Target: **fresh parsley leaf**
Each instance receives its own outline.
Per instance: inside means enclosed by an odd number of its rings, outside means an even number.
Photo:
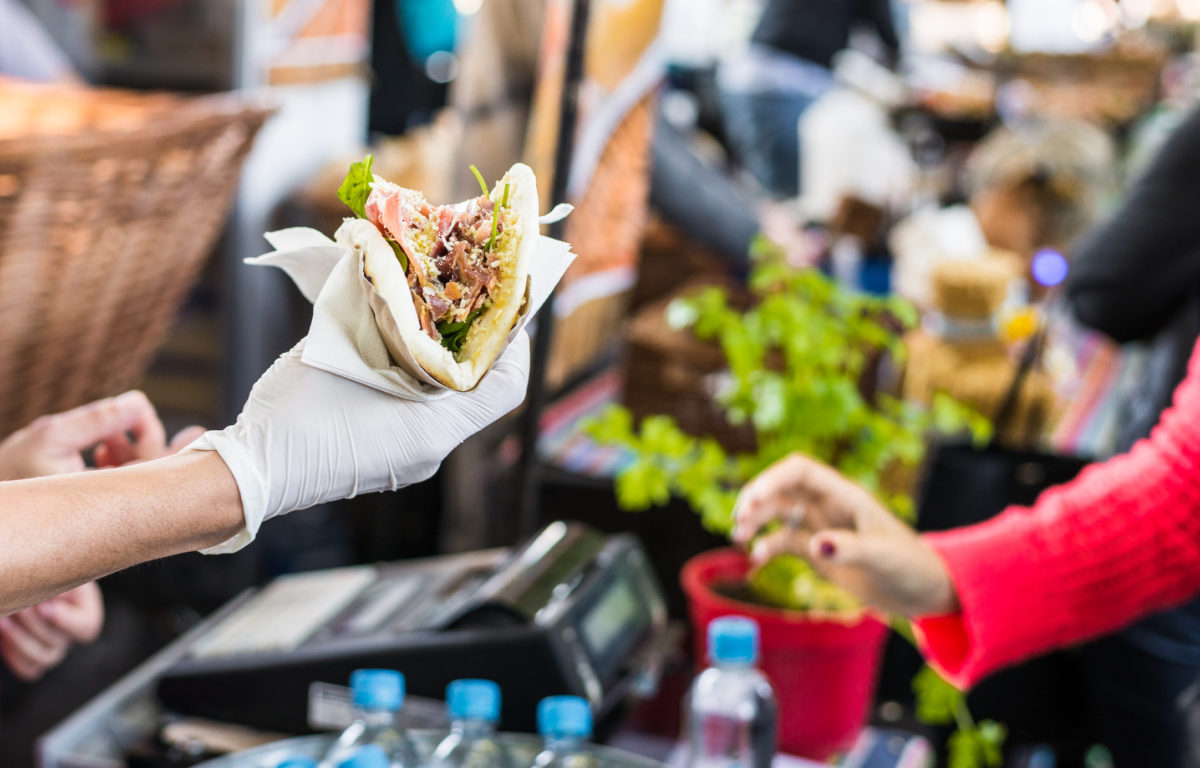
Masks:
[[[963,694],[929,666],[924,666],[912,680],[912,689],[915,695],[917,717],[922,722],[933,725],[947,725],[954,722],[958,708],[962,706]]]
[[[1007,735],[1006,727],[991,720],[980,723],[978,727],[970,728],[961,728],[950,736],[947,743],[949,768],[1000,768],[1003,764],[1003,743]]]
[[[437,329],[442,336],[441,342],[443,346],[456,355],[460,352],[465,341],[466,336],[472,323],[485,312],[486,308],[481,307],[468,315],[464,320],[455,322],[447,321],[441,321],[436,324]]]
[[[365,211],[365,204],[371,190],[373,155],[367,154],[363,160],[352,164],[344,180],[337,191],[337,198],[348,206],[358,218],[366,218]]]
[[[664,505],[670,500],[670,475],[664,467],[652,457],[642,457],[618,475],[615,486],[618,502],[622,508],[632,511],[643,511],[652,507]]]

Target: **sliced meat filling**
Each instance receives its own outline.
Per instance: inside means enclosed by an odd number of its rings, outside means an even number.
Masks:
[[[367,200],[365,210],[368,218],[388,238],[395,241],[408,259],[407,278],[422,329],[437,342],[443,340],[437,324],[468,322],[472,313],[488,307],[499,282],[498,263],[486,248],[493,235],[494,202],[484,195],[452,206],[431,206],[420,194],[389,183],[377,183]],[[505,211],[501,210],[495,229],[496,237],[505,230]]]

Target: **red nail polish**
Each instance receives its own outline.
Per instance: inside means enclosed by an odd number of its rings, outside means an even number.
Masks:
[[[824,558],[832,558],[836,553],[836,548],[832,541],[825,540],[820,543],[819,549],[820,555]]]

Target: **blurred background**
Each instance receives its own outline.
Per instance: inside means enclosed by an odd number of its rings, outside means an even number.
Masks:
[[[577,206],[561,233],[579,255],[546,315],[527,408],[459,448],[433,480],[404,490],[294,514],[265,528],[256,546],[229,557],[182,556],[113,576],[102,583],[109,615],[103,637],[32,686],[0,671],[0,763],[27,765],[36,736],[242,590],[289,572],[514,545],[549,521],[567,517],[609,532],[633,531],[647,548],[676,619],[687,616],[677,573],[688,558],[723,543],[675,493],[646,491],[666,508],[632,516],[634,485],[613,483],[648,448],[606,445],[579,426],[616,402],[636,418],[668,414],[688,436],[714,438],[730,453],[757,449],[756,423],[732,417],[713,400],[728,377],[728,351],[667,322],[670,301],[706,285],[724,288],[734,306],[749,307],[750,253],[762,237],[791,269],[816,268],[850,294],[901,298],[919,310],[920,322],[890,326],[907,347],[906,363],[884,360],[872,370],[879,386],[920,404],[945,391],[989,417],[1016,391],[1004,431],[1012,445],[1074,459],[1102,458],[1128,444],[1124,406],[1148,378],[1154,334],[1116,339],[1078,323],[1061,289],[1090,233],[1111,214],[1200,94],[1200,0],[809,0],[591,0],[580,40],[569,0],[0,0],[0,431],[131,386],[144,388],[170,428],[231,421],[260,372],[306,332],[311,309],[283,274],[241,264],[267,250],[263,231],[308,225],[331,235],[346,212],[334,195],[349,163],[373,152],[377,174],[445,203],[475,195],[472,163],[490,180],[521,159],[538,172],[544,211],[562,200]],[[1102,735],[1088,715],[1089,667],[1077,657],[996,687],[994,710],[1014,723],[1011,761],[1024,760],[1039,744],[1057,743],[1062,766],[1078,764]],[[915,720],[910,684],[916,657],[898,641],[888,648],[869,718],[882,728],[903,725],[941,747],[946,733]],[[931,505],[912,471],[906,483],[919,511]]]

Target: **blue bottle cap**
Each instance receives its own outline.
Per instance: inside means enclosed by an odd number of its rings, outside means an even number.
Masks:
[[[284,760],[277,765],[276,768],[318,768],[318,762],[314,758],[308,757],[292,757]]]
[[[338,768],[389,768],[390,764],[389,759],[382,747],[376,744],[369,744],[360,748],[349,758],[339,763]]]
[[[738,616],[728,616],[715,619],[708,625],[708,652],[709,660],[714,663],[742,663],[747,664],[756,662],[758,658],[759,628],[756,622],[749,618]]]
[[[448,712],[451,719],[479,719],[493,721],[498,720],[500,715],[500,688],[496,683],[488,680],[470,679],[454,680],[447,688],[446,698]]]
[[[361,669],[353,672],[351,676],[352,703],[357,707],[368,709],[377,709],[389,711],[396,711],[402,707],[405,696],[405,677],[395,670],[375,669]]]
[[[573,696],[554,696],[542,699],[538,705],[537,716],[539,733],[545,738],[575,737],[584,739],[591,738],[593,722],[592,713],[588,703],[584,698]]]

